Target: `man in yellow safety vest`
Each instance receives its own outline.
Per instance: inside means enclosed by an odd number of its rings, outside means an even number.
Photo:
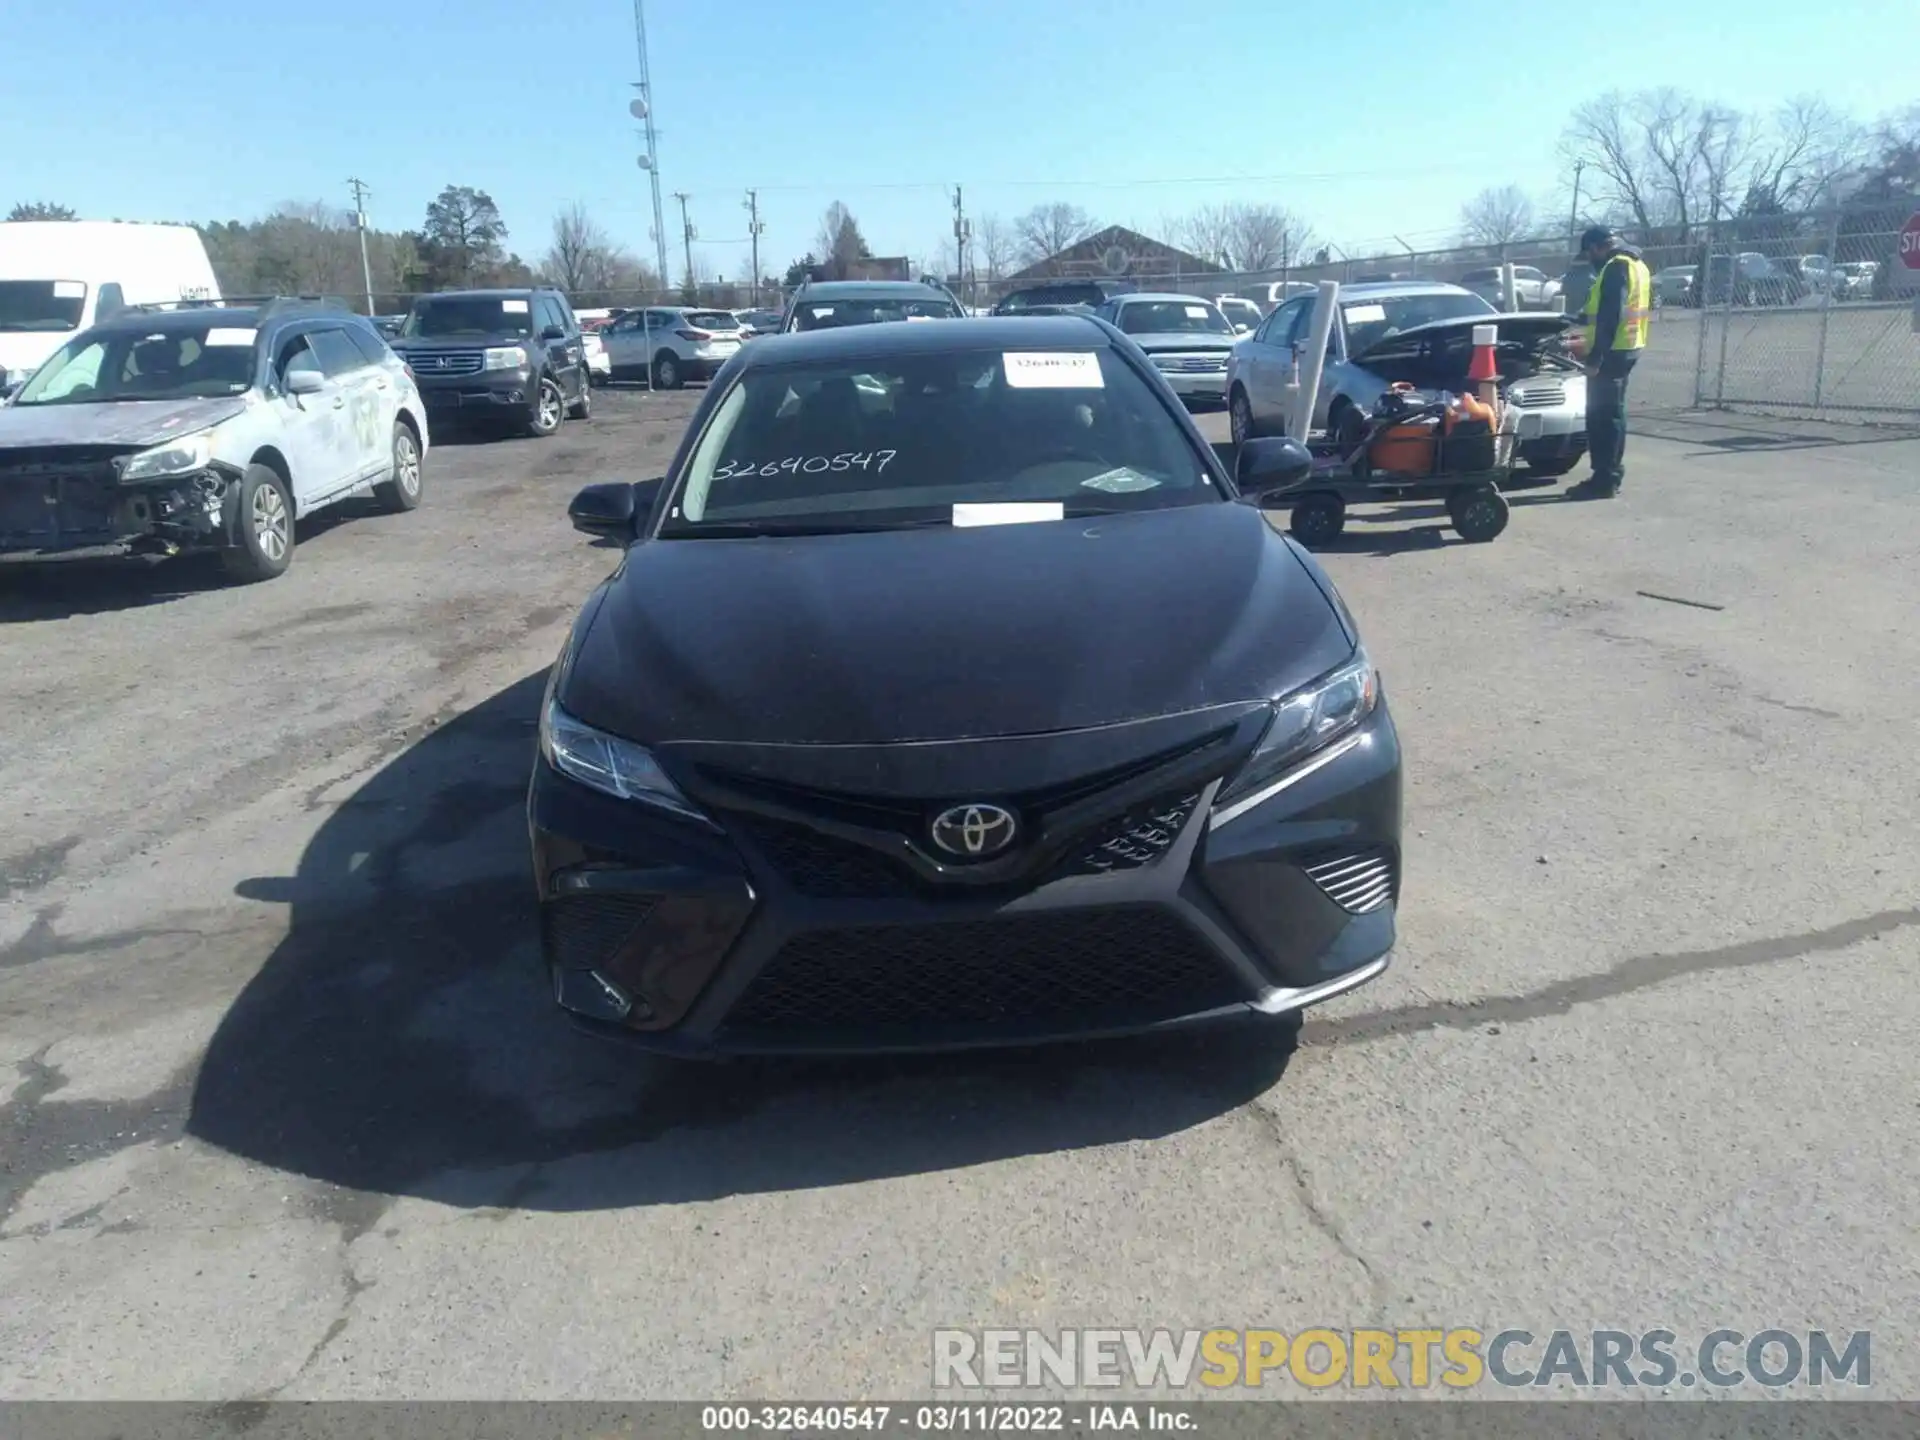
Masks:
[[[1567,492],[1577,498],[1613,498],[1622,486],[1626,422],[1625,398],[1629,376],[1648,339],[1652,300],[1651,273],[1637,250],[1622,243],[1606,226],[1592,226],[1581,237],[1580,254],[1595,274],[1583,307],[1585,348],[1582,356],[1587,376],[1587,429],[1591,477]]]

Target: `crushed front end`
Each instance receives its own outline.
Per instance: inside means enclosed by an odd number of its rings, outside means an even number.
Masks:
[[[214,459],[170,473],[125,479],[128,462],[142,448],[64,445],[0,450],[0,559],[21,560],[75,558],[98,554],[174,554],[183,550],[223,548],[231,532],[233,501],[242,473],[238,468]]]

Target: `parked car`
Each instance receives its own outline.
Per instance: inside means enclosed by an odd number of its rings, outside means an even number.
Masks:
[[[582,339],[590,385],[603,385],[610,382],[612,375],[611,359],[602,336],[595,330],[582,330]]]
[[[1250,446],[1229,469],[1131,345],[1089,317],[835,327],[748,344],[704,398],[664,479],[590,486],[569,507],[575,527],[623,547],[624,557],[581,607],[544,692],[527,812],[547,993],[583,1030],[674,1053],[900,1050],[1033,1042],[1216,1020],[1250,1026],[1356,988],[1384,971],[1394,942],[1402,866],[1402,761],[1383,686],[1350,611],[1315,558],[1268,522],[1257,497],[1307,477],[1312,458],[1285,439]]]
[[[1130,337],[1148,356],[1182,400],[1195,409],[1220,409],[1226,401],[1227,360],[1239,334],[1214,302],[1193,295],[1173,293],[1135,292],[1108,301],[1094,313]]]
[[[1279,304],[1298,295],[1317,293],[1317,284],[1305,281],[1279,281],[1260,283],[1244,288],[1238,293],[1245,298],[1252,300],[1259,308],[1263,317]]]
[[[392,314],[371,316],[371,322],[383,337],[390,340],[397,337],[406,319],[406,314]]]
[[[1657,307],[1674,306],[1684,307],[1691,304],[1698,270],[1696,265],[1666,266],[1651,276],[1653,304]],[[1586,304],[1583,295],[1581,305]]]
[[[1239,334],[1251,333],[1264,319],[1264,314],[1256,302],[1239,296],[1220,296],[1214,302]]]
[[[912,281],[833,281],[804,283],[795,294],[783,319],[784,332],[809,331],[875,323],[965,318],[964,309],[951,292],[938,285]]]
[[[1342,287],[1317,396],[1313,424],[1342,440],[1357,443],[1382,394],[1399,381],[1427,390],[1468,390],[1472,328],[1495,323],[1499,333],[1496,361],[1504,398],[1517,412],[1517,455],[1534,474],[1551,478],[1570,472],[1586,449],[1586,381],[1579,365],[1566,352],[1561,337],[1577,322],[1560,314],[1503,314],[1483,297],[1461,287],[1433,282]],[[1291,401],[1286,389],[1310,332],[1314,298],[1302,296],[1277,309],[1258,331],[1233,349],[1227,380],[1232,432],[1236,444],[1283,430]]]
[[[777,333],[780,329],[784,318],[783,310],[758,308],[732,312],[740,322],[742,339],[751,338],[758,335]]]
[[[1869,299],[1872,295],[1878,266],[1875,262],[1842,262],[1834,268],[1834,299]]]
[[[512,424],[539,438],[556,434],[564,418],[586,420],[591,414],[592,394],[583,336],[564,295],[556,289],[534,287],[447,291],[417,298],[393,345],[414,373],[424,400],[437,420]]]
[[[1116,296],[1138,288],[1127,282],[1091,280],[1058,280],[1020,288],[1010,292],[994,305],[991,313],[995,315],[1009,315],[1021,313],[1037,306],[1082,306],[1097,308]]]
[[[1551,282],[1542,270],[1528,265],[1514,265],[1515,308],[1519,310],[1545,310],[1548,306],[1547,290]],[[1503,270],[1499,267],[1474,269],[1461,277],[1460,285],[1480,295],[1498,308],[1503,304]]]
[[[709,381],[738,350],[744,338],[740,321],[728,311],[690,307],[650,307],[629,311],[616,319],[602,332],[614,380],[649,380],[655,389],[679,389],[690,381]]]
[[[48,559],[106,551],[166,557],[189,552],[218,552],[231,578],[249,583],[284,574],[294,558],[296,521],[353,496],[373,494],[388,511],[410,511],[420,503],[429,435],[427,412],[408,369],[365,318],[306,304],[157,311],[129,308],[71,338],[49,357],[0,413],[0,552],[15,558]]]

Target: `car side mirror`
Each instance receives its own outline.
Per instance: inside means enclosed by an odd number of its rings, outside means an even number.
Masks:
[[[10,404],[16,395],[20,393],[25,387],[25,381],[6,386],[0,386],[0,404]]]
[[[1300,441],[1288,437],[1251,438],[1241,445],[1236,461],[1236,483],[1245,498],[1259,503],[1270,493],[1288,490],[1301,484],[1311,476],[1314,466],[1312,455]]]
[[[549,325],[541,331],[542,339],[549,341],[559,341],[567,338],[567,333],[564,327],[559,325]]]
[[[647,518],[664,483],[664,479],[656,478],[636,483],[597,483],[583,488],[569,505],[568,516],[576,530],[597,537],[630,541],[636,538],[640,525]]]
[[[290,395],[303,396],[317,394],[325,388],[326,383],[325,376],[318,370],[304,368],[289,371],[285,378],[285,388]]]

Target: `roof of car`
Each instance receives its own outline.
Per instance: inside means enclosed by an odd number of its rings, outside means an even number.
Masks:
[[[945,291],[918,281],[829,281],[806,283],[795,298],[822,299],[924,299],[947,300],[953,298]]]
[[[370,326],[372,322],[355,312],[326,305],[292,303],[267,306],[193,305],[161,310],[131,306],[97,322],[93,328],[119,331],[139,329],[150,333],[203,330],[212,327],[243,329],[260,329],[301,321],[329,320]]]
[[[925,323],[889,322],[769,335],[740,350],[738,362],[745,368],[881,356],[997,349],[1024,350],[1108,348],[1110,344],[1108,329],[1089,316],[1063,315],[1055,316],[991,316],[929,321]]]
[[[1131,292],[1110,297],[1112,302],[1118,304],[1130,304],[1138,302],[1215,303],[1208,297],[1182,292]]]
[[[1380,299],[1429,294],[1474,294],[1460,285],[1434,281],[1384,281],[1365,283],[1343,284],[1339,293],[1340,302],[1358,299]]]
[[[517,298],[540,292],[558,293],[551,286],[529,285],[517,287],[498,287],[446,290],[420,296],[419,300],[433,300],[459,298]]]

